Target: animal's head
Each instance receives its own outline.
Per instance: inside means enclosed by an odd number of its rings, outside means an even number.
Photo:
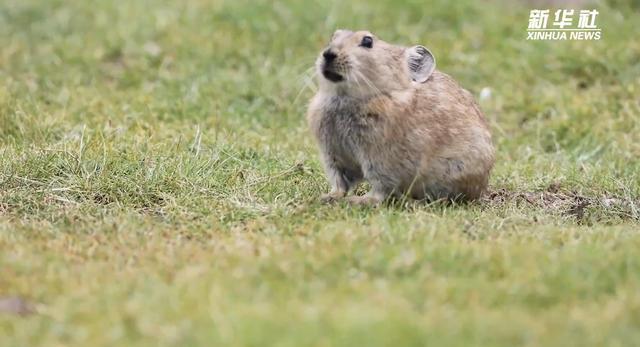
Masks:
[[[337,30],[333,35],[328,45],[320,54],[316,62],[316,66],[320,77],[321,88],[327,90],[334,90],[338,93],[359,96],[371,95],[409,88],[412,83],[424,83],[435,70],[435,58],[430,51],[423,46],[403,47],[393,45],[381,40],[368,31],[359,31]]]

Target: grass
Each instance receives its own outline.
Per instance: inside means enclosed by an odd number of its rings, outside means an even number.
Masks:
[[[0,3],[0,286],[0,297],[19,297],[33,305],[36,313],[22,316],[0,311],[0,346],[265,346],[435,345],[440,346],[624,346],[640,344],[640,103],[640,43],[637,39],[638,10],[635,1],[614,1],[583,5],[601,11],[597,21],[604,34],[601,41],[525,41],[529,9],[550,6],[524,2],[324,1],[68,1],[6,0]],[[477,96],[484,87],[492,94],[480,103],[492,126],[499,155],[490,186],[494,194],[479,203],[462,206],[430,205],[359,208],[320,205],[316,198],[328,189],[304,120],[305,106],[314,89],[308,69],[335,28],[368,28],[390,42],[427,45],[438,58],[438,65]]]

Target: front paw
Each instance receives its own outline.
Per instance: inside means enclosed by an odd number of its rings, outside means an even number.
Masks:
[[[344,198],[345,194],[340,192],[332,192],[330,193],[321,195],[320,199],[321,203],[325,204],[329,204],[334,203],[338,201],[343,198]]]
[[[378,206],[382,201],[383,200],[375,196],[367,195],[363,195],[365,196],[351,196],[346,199],[347,201],[350,205],[367,206]]]

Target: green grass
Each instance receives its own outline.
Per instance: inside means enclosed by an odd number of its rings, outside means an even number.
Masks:
[[[525,41],[529,10],[548,6],[523,2],[331,1],[121,1],[3,0],[0,7],[0,297],[20,297],[36,306],[36,314],[20,316],[0,311],[0,346],[389,346],[627,346],[640,344],[640,79],[639,11],[635,1],[613,1],[584,5],[599,10],[602,41]],[[303,114],[314,89],[309,70],[318,52],[337,27],[370,29],[389,42],[427,45],[438,58],[438,66],[477,96],[483,88],[491,88],[491,97],[480,102],[493,129],[498,154],[490,188],[497,193],[479,203],[461,206],[432,205],[390,206],[376,209],[320,205],[316,198],[328,189]]]

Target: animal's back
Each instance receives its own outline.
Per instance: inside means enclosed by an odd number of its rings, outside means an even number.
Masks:
[[[449,75],[435,70],[433,74],[425,83],[416,86],[416,95],[415,118],[421,120],[424,129],[428,129],[428,137],[420,168],[420,174],[424,178],[422,186],[427,193],[440,198],[462,196],[467,199],[476,199],[487,186],[489,174],[494,162],[494,150],[487,122],[471,94],[460,86]],[[420,195],[420,186],[413,190],[414,195]]]

